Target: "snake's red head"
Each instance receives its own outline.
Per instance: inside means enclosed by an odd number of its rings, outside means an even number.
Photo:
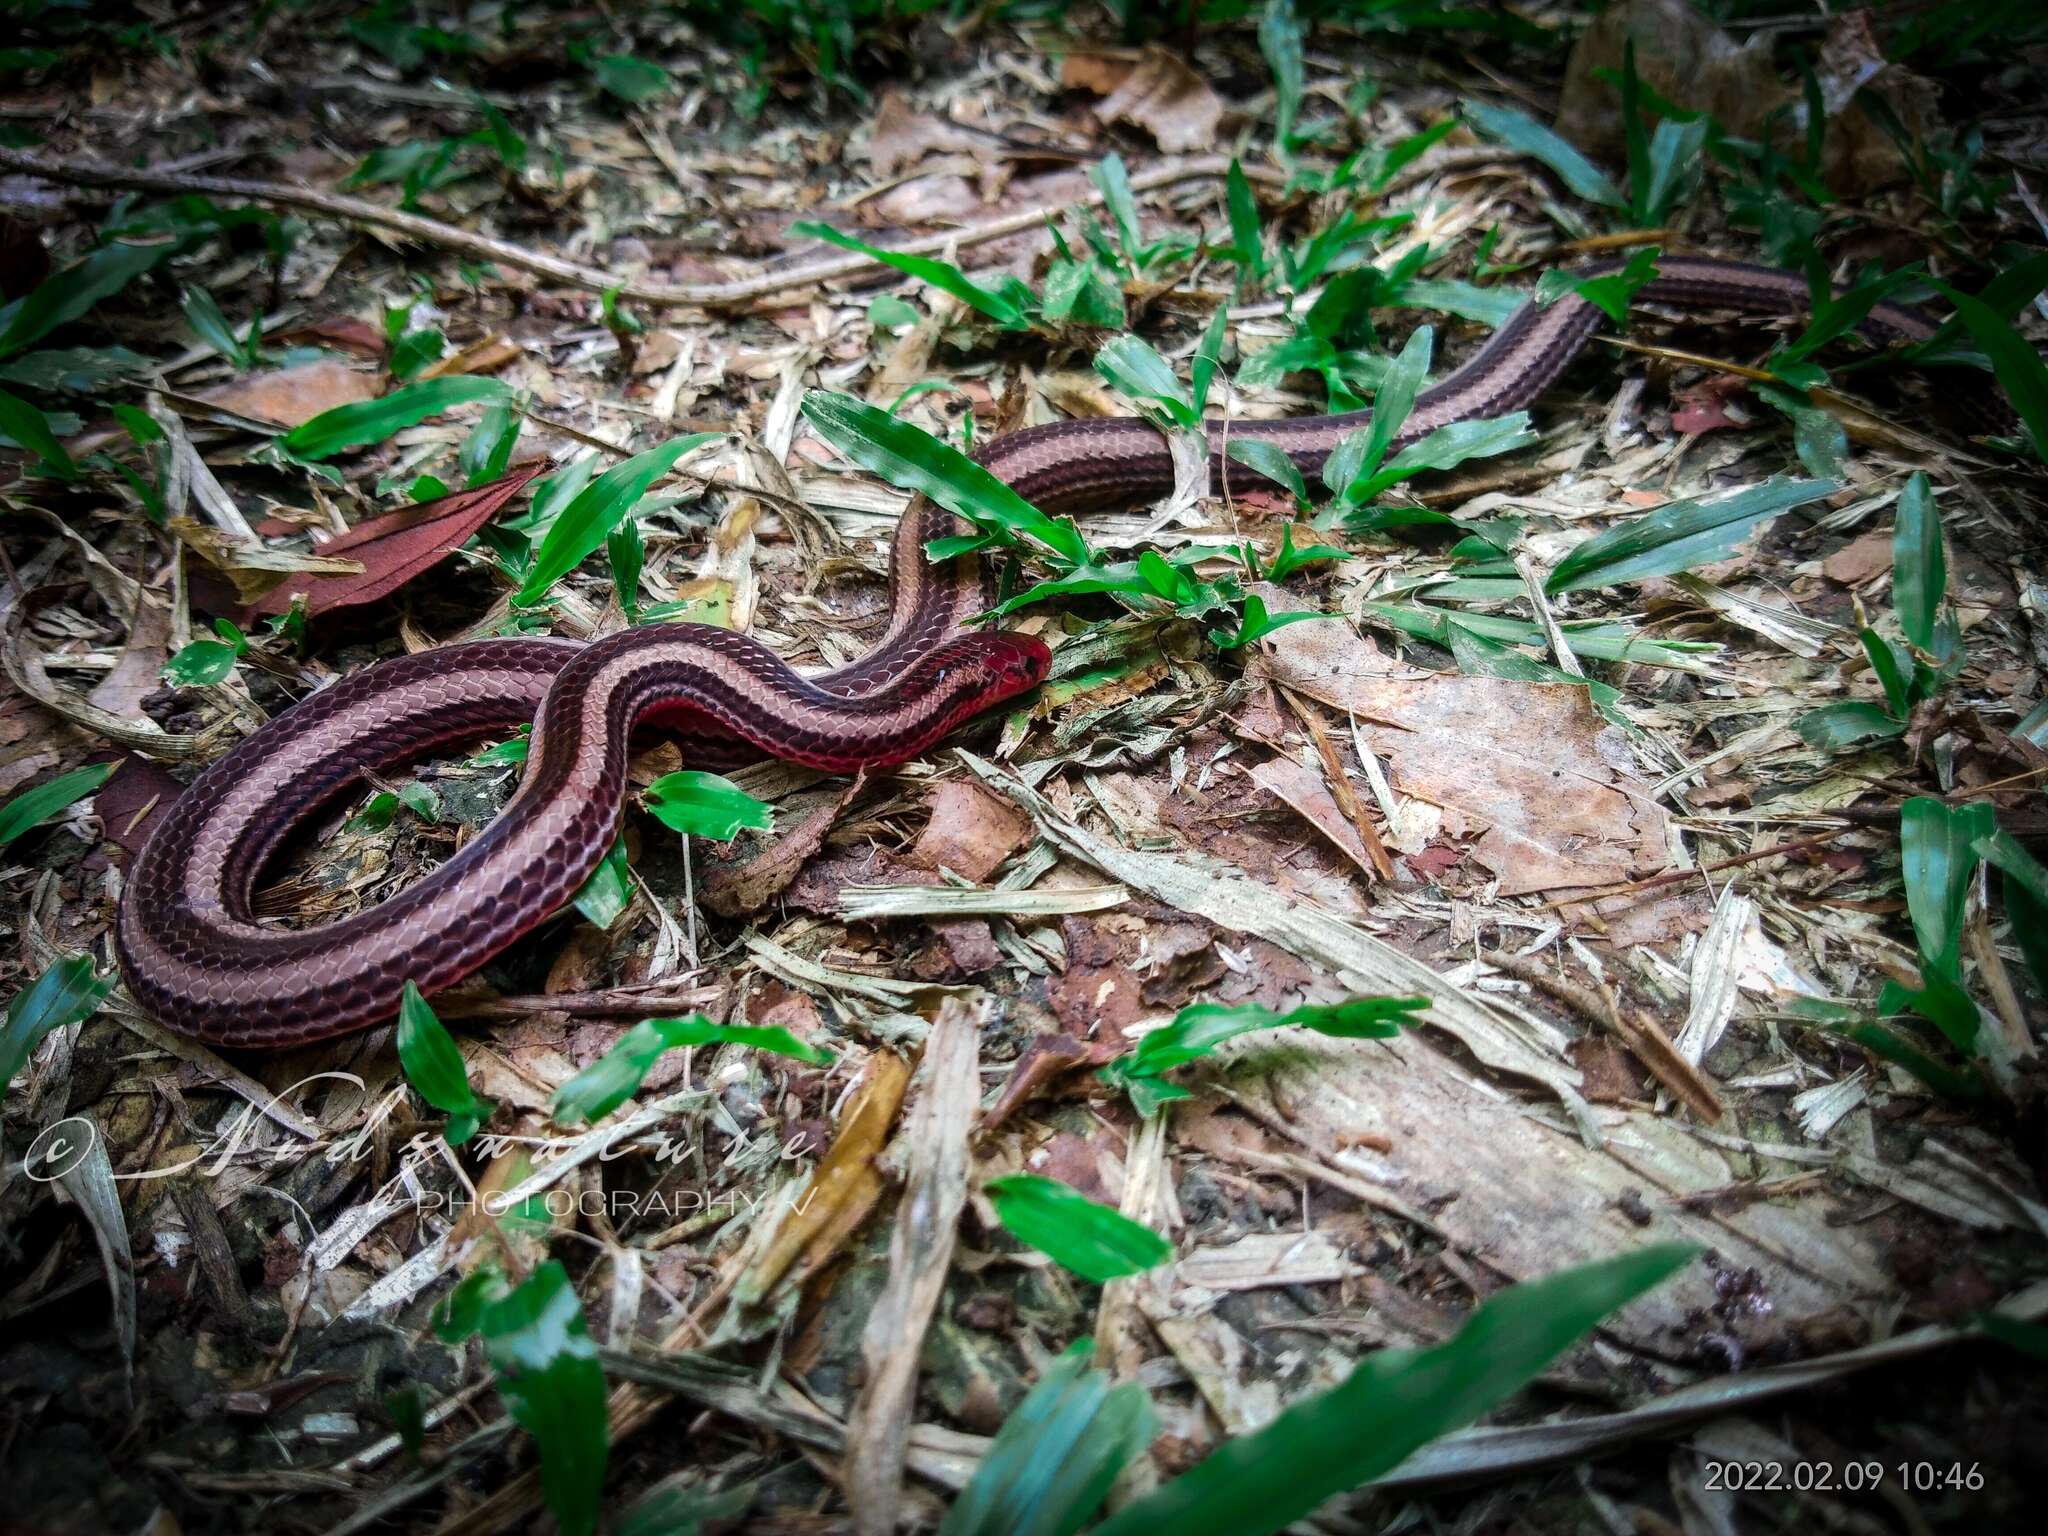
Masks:
[[[989,663],[1001,679],[1001,697],[1008,697],[1025,692],[1041,683],[1049,671],[1052,652],[1044,642],[1034,637],[1013,633],[1000,633],[986,637],[990,645]]]

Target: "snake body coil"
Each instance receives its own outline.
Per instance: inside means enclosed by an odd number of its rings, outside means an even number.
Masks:
[[[892,621],[880,644],[851,666],[806,680],[750,638],[698,624],[636,628],[589,644],[557,639],[484,640],[384,662],[304,699],[206,769],[155,827],[129,877],[116,929],[120,966],[137,1002],[173,1029],[225,1046],[282,1048],[390,1020],[408,978],[429,994],[475,971],[567,902],[611,847],[622,817],[628,735],[647,721],[744,740],[765,754],[836,771],[901,762],[929,748],[970,716],[1041,681],[1050,655],[1034,638],[961,632],[964,621],[987,606],[977,556],[929,566],[922,555],[927,540],[959,531],[953,517],[920,498],[905,513],[891,552]],[[535,724],[524,780],[501,816],[445,864],[377,908],[304,932],[277,931],[253,917],[257,880],[296,829],[362,778],[529,721]],[[1164,439],[1142,420],[1068,421],[1004,436],[979,451],[978,460],[1041,509],[1074,510],[1165,494],[1174,470]],[[1419,396],[1393,447],[1455,421],[1496,416],[1530,405],[1571,363],[1603,317],[1592,303],[1572,294],[1545,308],[1525,303],[1472,360]],[[1799,314],[1809,301],[1803,279],[1775,269],[1707,259],[1668,258],[1637,299],[1688,307]],[[1232,425],[1231,436],[1275,443],[1311,478],[1341,439],[1370,420],[1366,412]],[[1915,311],[1880,303],[1860,327],[1875,342],[1923,338],[1933,328]],[[1233,472],[1217,444],[1212,449],[1212,485]]]

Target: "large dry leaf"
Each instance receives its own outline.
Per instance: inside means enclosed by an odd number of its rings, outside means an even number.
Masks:
[[[378,373],[358,370],[331,359],[292,368],[251,374],[199,392],[199,398],[237,413],[288,428],[295,427],[331,409],[376,398],[382,392],[382,379]]]
[[[295,594],[305,594],[307,615],[315,616],[332,609],[376,601],[437,564],[466,541],[548,465],[542,458],[516,466],[495,482],[454,493],[369,520],[319,547],[320,556],[349,555],[365,567],[361,574],[290,579],[257,601],[251,611],[262,616],[287,612]]]
[[[1030,837],[1030,821],[1009,804],[971,784],[955,780],[941,785],[932,796],[930,820],[909,853],[909,862],[926,869],[950,871],[974,882],[984,881]]]
[[[1595,711],[1583,686],[1400,670],[1345,624],[1313,623],[1288,626],[1271,636],[1263,663],[1274,679],[1356,718],[1367,744],[1387,762],[1399,791],[1445,810],[1449,828],[1480,832],[1472,854],[1500,877],[1502,895],[1625,882],[1668,866],[1664,813],[1624,768],[1625,749],[1618,732]]]
[[[1222,100],[1183,60],[1161,47],[1149,48],[1137,66],[1094,110],[1104,122],[1126,122],[1147,130],[1166,154],[1213,149],[1223,109]]]
[[[893,90],[884,92],[863,147],[856,148],[878,176],[888,177],[917,164],[932,152],[984,149],[988,139],[934,116],[913,111],[901,93]]]

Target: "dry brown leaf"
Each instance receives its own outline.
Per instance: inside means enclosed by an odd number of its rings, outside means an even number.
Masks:
[[[1343,623],[1290,624],[1269,638],[1264,664],[1274,678],[1357,718],[1369,745],[1386,760],[1400,792],[1457,814],[1481,833],[1471,853],[1500,877],[1502,895],[1625,881],[1666,867],[1665,816],[1618,763],[1624,753],[1616,731],[1594,710],[1586,690],[1574,684],[1529,683],[1491,677],[1389,671],[1385,656]]]
[[[288,579],[253,604],[252,611],[265,616],[286,613],[296,594],[304,593],[308,616],[377,600],[437,564],[484,525],[547,466],[547,460],[536,458],[513,468],[498,480],[373,518],[319,547],[322,559],[345,554],[362,567],[361,574]]]
[[[1012,806],[975,786],[959,780],[940,785],[932,797],[930,819],[907,856],[910,863],[932,870],[947,869],[973,882],[984,881],[1028,840],[1031,830],[1029,819]]]
[[[1164,153],[1181,153],[1214,148],[1223,109],[1221,98],[1180,57],[1159,46],[1149,48],[1137,66],[1094,110],[1104,122],[1126,122],[1149,131]]]
[[[869,1211],[882,1192],[882,1181],[873,1164],[887,1141],[909,1079],[909,1067],[895,1054],[881,1050],[870,1059],[861,1083],[840,1118],[833,1143],[800,1197],[789,1206],[782,1224],[754,1264],[736,1282],[733,1294],[736,1305],[749,1306],[765,1297],[801,1257],[805,1273],[817,1266]]]
[[[380,373],[354,369],[339,361],[325,360],[298,367],[252,374],[198,392],[198,398],[242,415],[290,429],[328,410],[377,398],[384,384]]]
[[[1891,568],[1893,556],[1893,541],[1890,531],[1876,531],[1862,536],[1826,557],[1822,565],[1823,573],[1828,579],[1846,587],[1858,587]]]
[[[718,915],[729,917],[760,910],[787,888],[816,851],[863,784],[857,779],[786,832],[738,864],[713,864],[704,879],[699,896],[701,906]]]
[[[875,174],[886,178],[915,165],[934,151],[976,150],[985,147],[984,138],[934,116],[914,111],[900,91],[884,91],[864,144],[856,148],[855,153],[865,158]]]
[[[1284,802],[1351,860],[1369,880],[1377,876],[1369,853],[1353,824],[1342,812],[1322,777],[1290,758],[1280,757],[1252,768],[1250,777],[1261,787]]]

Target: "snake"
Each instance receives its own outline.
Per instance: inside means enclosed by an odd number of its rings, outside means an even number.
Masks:
[[[902,764],[924,753],[974,716],[1032,690],[1048,675],[1050,648],[1032,636],[970,627],[990,606],[989,578],[978,553],[927,560],[926,545],[964,530],[953,513],[918,494],[900,517],[889,550],[889,620],[875,645],[847,666],[803,676],[758,639],[693,622],[639,625],[590,641],[544,636],[472,640],[382,661],[308,694],[205,768],[154,824],[123,886],[114,944],[130,996],[170,1029],[225,1048],[285,1048],[368,1028],[393,1019],[408,980],[429,996],[462,980],[551,919],[607,856],[624,819],[630,737],[642,726],[671,731],[709,759],[749,752],[837,773]],[[353,787],[426,756],[532,724],[521,782],[497,817],[442,864],[379,904],[323,925],[285,930],[257,920],[259,880],[296,834]],[[1064,514],[1165,495],[1175,487],[1174,457],[1165,436],[1140,417],[1061,420],[996,436],[972,457],[1041,510]],[[1607,316],[1576,288],[1549,304],[1526,300],[1468,361],[1419,394],[1388,446],[1394,452],[1451,423],[1495,417],[1532,405],[1579,355]],[[1665,257],[1631,303],[1797,316],[1810,304],[1805,278],[1776,268],[1706,257]],[[1271,442],[1307,477],[1372,416],[1370,410],[1230,423],[1210,436],[1210,484],[1231,488],[1228,439]],[[1856,327],[1875,346],[1925,339],[1935,327],[1915,309],[1880,301]],[[1613,260],[1578,270],[1584,280],[1619,270]]]

